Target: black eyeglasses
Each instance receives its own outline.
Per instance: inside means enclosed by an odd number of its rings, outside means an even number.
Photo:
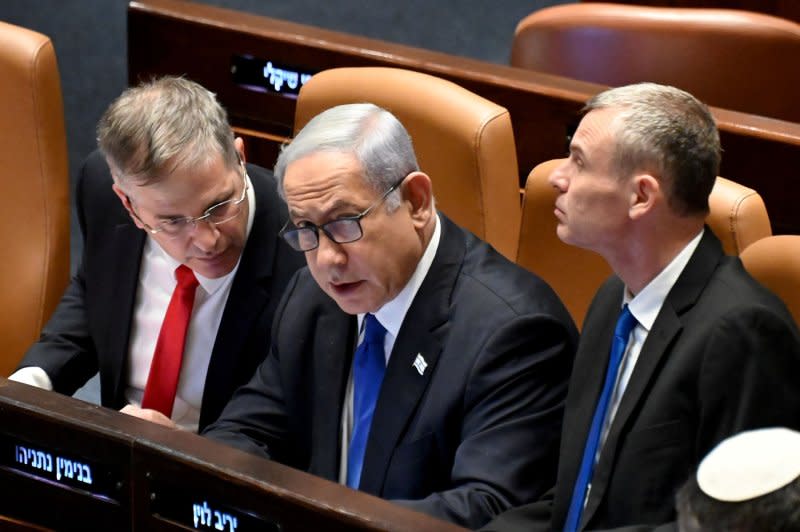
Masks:
[[[293,249],[304,252],[313,250],[319,246],[319,233],[320,229],[332,242],[342,244],[356,241],[363,237],[363,231],[360,223],[361,219],[368,215],[375,207],[379,205],[394,191],[400,186],[407,176],[406,175],[387,190],[378,200],[358,215],[339,218],[318,226],[307,222],[303,227],[294,227],[289,220],[280,231],[280,235]]]
[[[130,198],[126,196],[131,206],[131,211],[149,234],[157,234],[162,232],[172,238],[177,238],[186,234],[190,227],[195,227],[197,223],[205,221],[215,226],[231,220],[238,216],[241,211],[241,205],[246,198],[248,186],[247,181],[248,176],[244,164],[240,162],[242,170],[243,186],[242,196],[237,199],[232,198],[214,205],[205,210],[201,216],[195,217],[182,217],[165,220],[154,226],[149,225],[143,221],[133,208]]]

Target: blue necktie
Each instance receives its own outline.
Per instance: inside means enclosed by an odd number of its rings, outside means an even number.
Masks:
[[[631,332],[637,322],[629,310],[627,303],[623,308],[616,324],[613,341],[610,353],[609,362],[602,391],[595,410],[590,430],[586,442],[579,472],[574,488],[564,531],[571,532],[578,530],[586,494],[591,481],[602,428],[604,423],[618,371]]]
[[[353,377],[354,390],[353,395],[353,406],[354,418],[352,435],[348,453],[347,486],[358,490],[366,445],[377,400],[386,367],[384,348],[384,338],[387,331],[372,314],[366,314],[364,338],[358,347],[354,356]]]

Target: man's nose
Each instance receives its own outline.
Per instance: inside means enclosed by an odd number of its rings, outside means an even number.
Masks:
[[[318,265],[322,267],[341,266],[347,262],[347,257],[341,244],[335,242],[326,234],[322,231],[318,233],[319,244],[316,250],[316,261]]]
[[[206,253],[213,251],[219,238],[220,233],[218,227],[207,219],[191,221],[189,226],[186,230],[190,233],[194,246]]]
[[[548,177],[549,184],[561,192],[566,191],[569,181],[567,170],[568,160],[566,160],[560,164],[552,171]]]

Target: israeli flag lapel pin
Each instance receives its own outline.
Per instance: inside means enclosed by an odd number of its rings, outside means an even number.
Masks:
[[[412,365],[417,370],[420,375],[423,375],[428,365],[421,353],[418,353]]]

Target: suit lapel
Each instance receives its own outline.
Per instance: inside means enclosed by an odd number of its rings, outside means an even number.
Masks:
[[[438,361],[447,332],[451,295],[466,252],[463,233],[440,213],[438,222],[442,224],[441,237],[435,258],[404,319],[392,352],[376,406],[365,454],[360,486],[360,490],[378,495],[382,492],[387,470],[393,453],[418,409],[418,405],[428,386]],[[419,355],[428,366],[421,372],[414,364]]]
[[[667,356],[669,346],[680,332],[683,326],[671,306],[665,302],[653,327],[648,335],[608,433],[593,474],[592,485],[589,499],[582,515],[581,526],[585,526],[599,506],[606,490],[620,442],[621,435],[627,433],[628,421],[639,403],[646,400],[646,393],[663,357]]]
[[[595,469],[590,497],[582,517],[581,525],[585,527],[600,504],[612,473],[616,455],[619,449],[622,435],[627,434],[633,413],[641,402],[646,401],[648,392],[662,364],[662,359],[668,355],[671,346],[683,328],[681,316],[694,305],[708,282],[723,255],[721,244],[708,227],[697,248],[665,300],[651,330],[648,334],[618,408]]]
[[[110,243],[108,257],[113,257],[113,261],[107,263],[115,265],[108,269],[108,299],[106,304],[98,307],[106,309],[107,325],[105,329],[104,346],[99,346],[98,350],[109,355],[99,357],[100,375],[107,375],[110,381],[101,383],[101,391],[103,395],[103,403],[118,408],[124,405],[124,387],[129,344],[134,305],[142,254],[146,238],[146,234],[129,221],[113,227],[113,233]]]
[[[564,431],[562,436],[559,461],[560,465],[557,486],[557,496],[554,501],[554,515],[566,517],[595,409],[604,383],[615,324],[622,301],[624,285],[616,276],[604,285],[592,305],[592,309],[582,331],[579,348],[570,382],[565,410]]]
[[[201,407],[200,428],[204,427],[218,416],[230,395],[236,381],[235,375],[239,364],[246,360],[246,356],[241,355],[263,309],[269,303],[271,295],[269,283],[275,258],[279,223],[278,209],[268,206],[269,195],[264,180],[257,169],[248,168],[255,195],[255,213],[252,227],[224,309],[209,363]]]
[[[338,482],[341,446],[341,429],[342,409],[350,367],[357,337],[357,317],[343,313],[334,302],[330,301],[331,311],[321,313],[321,317],[314,328],[315,334],[312,363],[314,370],[313,381],[309,384],[313,386],[313,419],[309,426],[313,427],[311,461],[308,472]]]

